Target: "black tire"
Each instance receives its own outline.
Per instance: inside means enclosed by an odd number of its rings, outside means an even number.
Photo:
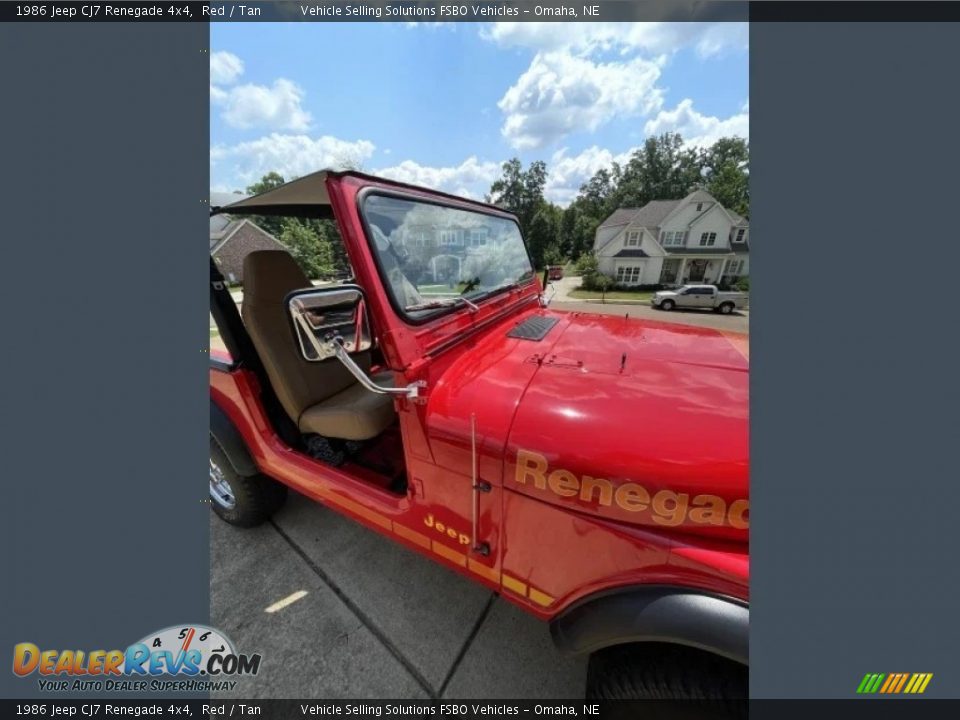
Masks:
[[[588,666],[586,699],[591,700],[656,700],[668,702],[649,703],[644,706],[644,718],[710,718],[721,719],[746,718],[748,711],[748,671],[747,667],[703,651],[681,646],[655,643],[644,643],[607,648],[591,655]],[[627,707],[628,713],[637,711]]]
[[[666,311],[671,311],[675,305],[674,301],[670,300],[663,300],[660,305],[660,309]]]
[[[718,308],[718,312],[722,314],[731,314],[735,306],[731,303],[726,302],[721,304]]]
[[[261,524],[271,517],[283,504],[287,495],[287,487],[263,474],[244,476],[237,473],[215,438],[211,434],[210,441],[211,481],[210,502],[212,510],[222,519],[230,524],[241,527],[253,527]],[[213,489],[214,477],[224,482],[233,503],[227,502],[225,498],[217,496]]]

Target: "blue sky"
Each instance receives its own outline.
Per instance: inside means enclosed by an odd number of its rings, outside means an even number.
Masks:
[[[288,178],[349,162],[373,173],[480,198],[498,175],[502,162],[516,155],[525,163],[545,159],[551,174],[547,196],[565,206],[595,170],[625,159],[648,135],[677,130],[692,144],[707,144],[724,135],[748,136],[748,56],[746,24],[669,23],[211,23],[211,183],[214,190],[239,190],[272,169]]]

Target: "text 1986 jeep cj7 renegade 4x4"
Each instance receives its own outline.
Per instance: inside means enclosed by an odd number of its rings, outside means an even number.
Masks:
[[[674,324],[549,309],[514,216],[493,206],[356,173],[319,172],[213,210],[213,214],[334,218],[355,276],[351,282],[315,288],[287,252],[255,251],[245,258],[241,313],[211,259],[211,310],[230,354],[211,354],[211,437],[210,494],[215,513],[237,525],[255,525],[279,507],[288,486],[473,579],[550,624],[551,635],[563,652],[590,653],[587,694],[591,698],[689,696],[722,700],[745,696],[748,653],[748,351],[745,336]]]

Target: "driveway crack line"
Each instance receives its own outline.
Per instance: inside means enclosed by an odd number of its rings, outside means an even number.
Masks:
[[[496,593],[491,593],[485,605],[477,619],[469,635],[455,658],[451,667],[442,683],[438,693],[438,698],[442,698],[450,682],[456,673],[469,648],[471,647],[492,608],[494,603],[498,596]]]
[[[430,684],[417,668],[402,654],[396,646],[376,625],[343,591],[302,549],[272,518],[270,523],[278,533],[290,546],[293,550],[336,596],[357,618],[404,668],[408,672],[427,694],[430,699],[438,699],[442,691],[438,692],[433,689]],[[460,658],[458,656],[455,667]]]

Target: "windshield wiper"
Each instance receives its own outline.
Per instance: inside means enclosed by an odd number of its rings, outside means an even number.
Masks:
[[[473,313],[479,311],[479,306],[462,296],[453,297],[429,301],[421,303],[406,306],[405,311],[415,311],[455,306],[460,303],[467,305]]]

